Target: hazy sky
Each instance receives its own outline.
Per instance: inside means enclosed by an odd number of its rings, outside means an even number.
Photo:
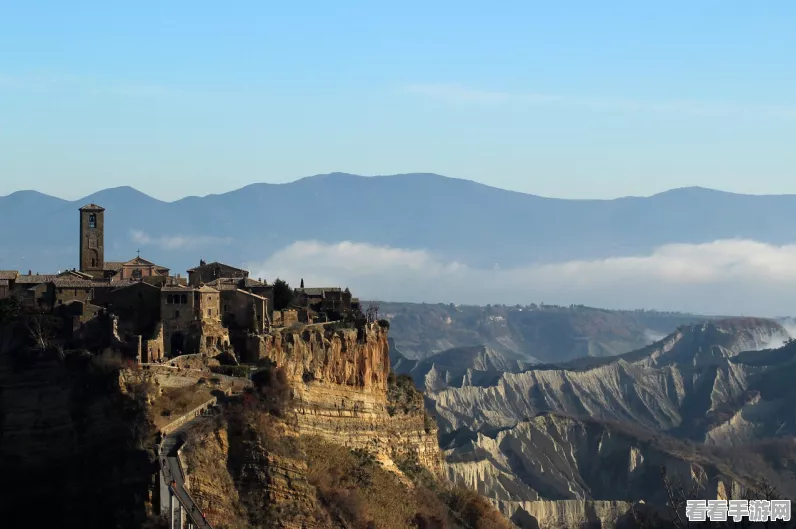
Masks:
[[[0,2],[0,195],[31,188],[73,200],[102,188],[128,184],[161,199],[227,191],[256,181],[284,182],[312,174],[340,171],[369,175],[408,172],[434,172],[541,195],[564,197],[607,197],[651,194],[668,188],[695,185],[749,193],[796,193],[794,138],[796,134],[796,4],[790,1],[748,2],[707,1],[611,2],[326,1],[306,2],[218,1],[118,2],[113,1]]]

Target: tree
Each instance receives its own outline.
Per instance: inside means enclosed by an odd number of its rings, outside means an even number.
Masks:
[[[281,310],[287,308],[293,300],[293,293],[289,285],[286,281],[277,278],[274,282],[274,301],[273,299],[274,306],[274,310]]]
[[[15,319],[19,315],[20,307],[18,299],[15,297],[10,297],[8,298],[0,299],[0,325],[3,325]]]
[[[368,323],[377,321],[379,316],[380,304],[376,301],[370,301],[366,312],[366,316]]]
[[[56,335],[56,329],[52,320],[41,314],[37,314],[28,318],[26,324],[29,336],[33,341],[38,349],[43,350],[49,349]]]

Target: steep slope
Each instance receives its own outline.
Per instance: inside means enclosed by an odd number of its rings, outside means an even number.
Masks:
[[[628,422],[701,440],[720,422],[749,399],[749,392],[766,386],[769,379],[781,376],[783,366],[760,366],[743,363],[743,351],[759,349],[789,338],[786,332],[776,321],[756,319],[737,319],[684,327],[650,347],[613,358],[575,360],[571,364],[538,366],[520,373],[507,373],[489,387],[470,386],[450,387],[427,394],[444,430],[451,431],[461,428],[476,430],[510,427],[545,410],[620,422]],[[764,400],[785,398],[791,389],[782,387]]]
[[[390,373],[386,329],[377,323],[343,330],[311,325],[301,330],[276,330],[267,335],[249,337],[260,346],[258,363],[265,369],[252,376],[256,390],[227,405],[224,416],[189,434],[186,455],[191,493],[214,527],[383,527],[434,526],[508,529],[508,522],[482,498],[452,487],[443,477],[441,453],[436,441],[436,427],[423,408],[423,399],[410,380]]]
[[[679,189],[649,197],[630,197],[612,200],[570,200],[543,198],[433,174],[405,174],[370,178],[338,173],[305,178],[288,184],[255,184],[224,194],[187,198],[171,203],[158,202],[127,187],[107,190],[70,202],[27,192],[0,197],[0,239],[19,253],[3,267],[46,270],[75,266],[78,257],[70,235],[78,207],[93,199],[116,213],[108,215],[106,257],[123,259],[125,255],[114,255],[134,241],[148,258],[182,271],[196,263],[181,250],[211,251],[221,262],[262,262],[273,252],[299,239],[332,242],[351,240],[395,247],[432,249],[447,259],[479,267],[510,266],[577,259],[592,259],[646,253],[663,244],[676,242],[693,243],[740,237],[776,244],[793,242],[791,214],[796,206],[796,196],[748,196],[696,188]],[[287,222],[263,222],[262,211],[267,209],[270,219],[291,219]],[[27,223],[25,232],[12,228],[23,216]],[[322,213],[323,223],[314,215],[296,215],[297,211]],[[30,211],[48,211],[46,216],[30,215]],[[355,203],[357,208],[332,206]]]
[[[424,360],[409,360],[391,347],[391,362],[396,372],[410,375],[418,387],[424,387],[428,390],[437,391],[447,386],[461,387],[463,385],[487,385],[494,382],[504,373],[517,373],[532,366],[508,353],[500,353],[482,346],[470,346],[450,349],[432,356]]]
[[[564,307],[531,305],[524,307],[488,306],[459,306],[439,304],[380,303],[381,311],[391,324],[391,336],[395,342],[395,350],[407,358],[423,359],[440,352],[460,347],[483,346],[510,359],[515,358],[530,362],[561,362],[585,356],[611,356],[639,349],[671,333],[680,325],[704,321],[709,318],[705,316],[651,311],[614,311],[581,306]]]
[[[696,468],[705,472],[704,485],[697,495],[707,499],[726,498],[728,491],[751,489],[767,478],[783,498],[796,497],[796,442],[733,452],[717,450],[666,437],[628,426],[548,414],[543,414],[491,435],[478,434],[471,440],[446,452],[446,469],[449,477],[492,499],[507,516],[523,520],[534,519],[539,527],[576,527],[587,519],[599,519],[603,527],[610,527],[629,510],[631,505],[641,500],[652,505],[665,505],[668,500],[659,468],[665,466],[670,480],[686,483],[686,488],[691,490]]]

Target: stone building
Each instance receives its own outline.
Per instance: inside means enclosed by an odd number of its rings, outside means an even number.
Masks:
[[[104,208],[92,203],[80,208],[80,245],[79,249],[80,271],[99,279],[104,278]]]
[[[140,280],[146,278],[156,278],[161,277],[166,279],[169,275],[170,269],[159,265],[138,256],[126,262],[111,262],[106,264],[106,277],[112,281],[123,280]]]
[[[163,339],[165,349],[173,355],[182,354],[193,354],[230,344],[228,332],[221,324],[220,293],[217,289],[206,286],[197,287],[189,286],[165,286],[160,290],[161,320],[163,324]]]
[[[220,278],[206,284],[223,292],[227,290],[240,290],[245,291],[266,299],[267,320],[273,320],[273,305],[274,289],[272,285],[269,285],[265,282],[246,277],[247,278]]]
[[[231,278],[244,279],[248,277],[249,273],[248,271],[217,262],[206,263],[204,260],[200,260],[199,266],[188,270],[188,282],[190,285],[197,286],[203,283],[209,283],[215,280],[225,278]]]
[[[161,319],[161,295],[160,288],[144,282],[135,282],[128,285],[113,289],[107,295],[107,305],[108,310],[119,317],[119,327],[128,332],[141,335],[146,338],[153,336],[156,332],[156,328]]]
[[[19,275],[17,271],[4,270],[0,270],[0,299],[2,299],[10,296],[16,280],[18,275]]]
[[[348,288],[342,289],[338,287],[324,287],[320,288],[301,288],[295,289],[295,297],[299,306],[312,309],[317,312],[322,312],[330,314],[339,315],[350,313],[352,310],[352,296]]]
[[[221,299],[222,321],[224,326],[232,330],[243,330],[259,334],[265,332],[268,328],[270,321],[268,314],[268,300],[261,296],[223,284],[220,293]]]

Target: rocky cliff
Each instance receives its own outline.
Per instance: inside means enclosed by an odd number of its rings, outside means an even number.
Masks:
[[[215,527],[279,526],[284,527],[401,527],[442,523],[452,527],[470,526],[507,528],[507,521],[482,499],[454,489],[444,477],[436,425],[424,409],[423,399],[409,377],[396,377],[390,370],[387,329],[375,323],[359,329],[336,329],[332,326],[310,326],[295,330],[280,330],[249,340],[257,340],[258,360],[274,376],[281,371],[290,386],[291,399],[282,412],[266,413],[260,400],[273,388],[254,382],[259,391],[227,406],[224,416],[193,434],[185,449],[190,491]]]
[[[117,366],[100,358],[54,351],[40,352],[23,347],[0,354],[0,466],[6,485],[0,507],[0,517],[5,527],[44,527],[139,527],[148,514],[147,509],[156,465],[150,449],[145,406],[133,388],[126,395],[120,391]],[[92,497],[91,506],[84,500]]]
[[[437,443],[437,429],[435,423],[427,418],[421,402],[401,413],[394,413],[390,397],[396,394],[388,390],[395,380],[390,378],[388,331],[375,322],[362,328],[333,330],[332,326],[308,326],[301,330],[278,330],[257,339],[261,359],[267,359],[285,370],[291,386],[295,403],[296,423],[300,434],[317,435],[350,448],[358,448],[384,454],[411,454],[436,474],[441,472],[441,457]]]

